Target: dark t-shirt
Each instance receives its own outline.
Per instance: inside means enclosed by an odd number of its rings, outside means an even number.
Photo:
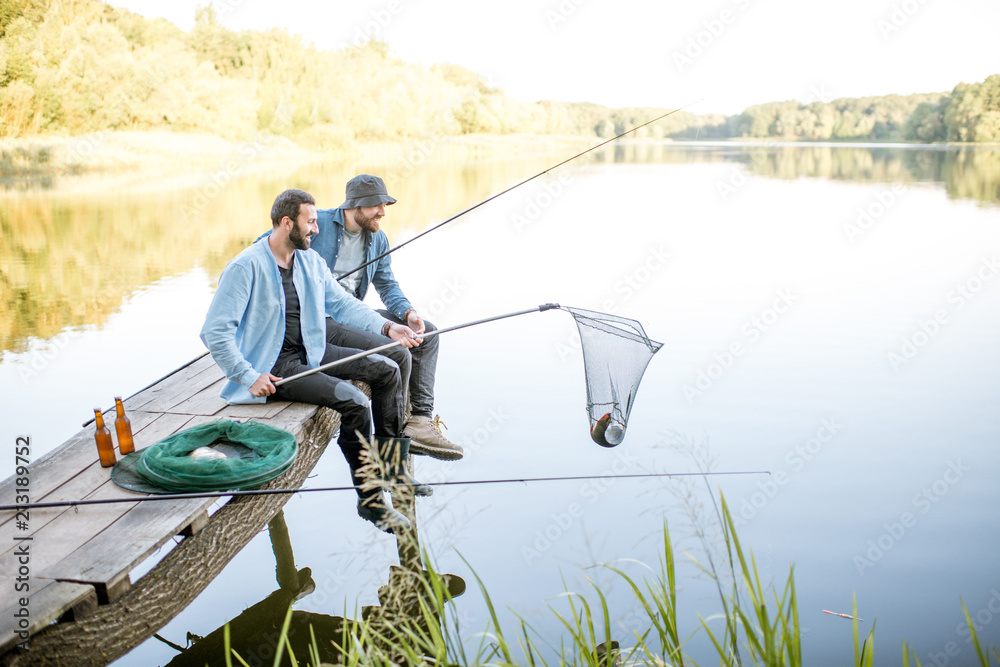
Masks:
[[[294,254],[290,266],[286,269],[279,266],[285,298],[286,309],[285,320],[285,334],[281,354],[292,352],[298,353],[305,349],[301,333],[300,320],[300,303],[293,283],[294,263]]]

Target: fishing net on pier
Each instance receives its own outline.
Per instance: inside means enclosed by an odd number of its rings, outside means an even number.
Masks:
[[[649,362],[663,344],[649,338],[638,321],[604,313],[582,309],[559,306],[574,317],[579,331],[584,359],[588,413],[592,440],[605,447],[614,447],[623,441],[630,413],[641,380]]]
[[[220,420],[189,428],[169,436],[146,448],[123,457],[113,468],[111,478],[118,486],[148,493],[174,493],[235,490],[256,488],[284,472],[293,465],[297,455],[298,444],[293,434],[281,429],[251,421],[244,423]]]

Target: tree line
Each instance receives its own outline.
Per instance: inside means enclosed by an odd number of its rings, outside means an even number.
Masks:
[[[482,133],[565,134],[608,138],[663,113],[664,109],[636,108],[614,109],[595,104],[546,101],[532,103],[515,100],[477,74],[453,63],[426,67],[391,57],[385,43],[376,41],[335,51],[320,50],[282,29],[234,31],[221,26],[210,6],[197,10],[195,26],[187,32],[162,19],[149,19],[95,0],[0,0],[0,136],[15,137],[45,134],[76,135],[95,131],[165,129],[187,132],[207,132],[234,139],[262,132],[286,136],[314,149],[337,150],[357,142]],[[935,141],[980,142],[1000,141],[1000,74],[979,83],[957,85],[953,92],[840,99],[806,104],[793,101],[755,105],[734,116],[680,112],[635,133],[637,138],[660,139],[776,138],[794,140]]]

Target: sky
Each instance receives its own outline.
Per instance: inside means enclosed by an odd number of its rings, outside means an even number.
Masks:
[[[950,91],[958,82],[976,82],[1000,71],[1000,2],[992,0],[844,0],[835,3],[785,0],[716,0],[711,2],[615,0],[508,0],[484,3],[467,0],[362,0],[322,2],[315,0],[212,0],[221,23],[232,29],[284,28],[323,49],[337,49],[373,38],[386,41],[392,55],[407,61],[428,64],[449,61],[480,73],[511,96],[527,101],[545,99],[592,102],[610,106],[687,107],[695,113],[737,113],[753,104],[793,99],[806,102],[858,96]],[[150,17],[161,16],[189,30],[197,7],[206,0],[114,0],[110,3]]]

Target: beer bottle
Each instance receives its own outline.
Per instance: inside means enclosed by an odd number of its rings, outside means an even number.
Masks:
[[[115,421],[119,450],[122,456],[129,454],[135,451],[130,421],[125,415],[123,403],[121,397],[115,397],[117,417]]]
[[[110,431],[106,427],[103,418],[102,412],[100,408],[95,408],[95,415],[96,427],[95,438],[97,445],[100,460],[102,467],[110,467],[117,463]]]

